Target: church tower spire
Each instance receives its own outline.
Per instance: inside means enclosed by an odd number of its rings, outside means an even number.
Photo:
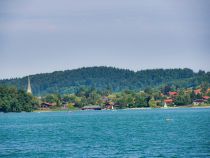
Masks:
[[[31,84],[30,83],[30,79],[28,75],[28,81],[27,92],[28,94],[32,94]]]

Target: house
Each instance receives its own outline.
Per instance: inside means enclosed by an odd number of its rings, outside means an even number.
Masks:
[[[208,100],[210,97],[208,96],[204,96],[202,97],[204,100]]]
[[[165,103],[168,105],[172,104],[173,102],[173,100],[171,99],[165,99],[164,102]]]
[[[170,91],[168,94],[171,96],[176,96],[177,94],[177,92],[173,91],[175,92],[171,91],[173,92]]]
[[[114,109],[113,105],[107,105],[105,106],[107,110],[113,110]]]
[[[201,89],[198,89],[194,90],[194,92],[196,95],[201,94]]]
[[[80,109],[85,110],[101,110],[101,107],[96,105],[92,105],[88,106],[84,106],[83,108]]]
[[[50,103],[45,102],[41,103],[41,108],[48,108],[56,105],[54,104],[56,103]]]
[[[110,102],[105,105],[105,109],[109,110],[113,110],[114,108],[114,103],[112,102]]]
[[[203,99],[197,99],[193,101],[193,105],[199,105],[204,103],[206,101]]]

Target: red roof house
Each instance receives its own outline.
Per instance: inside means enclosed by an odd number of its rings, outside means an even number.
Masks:
[[[210,97],[208,96],[203,96],[203,99],[208,100]]]
[[[196,95],[201,93],[201,89],[196,89],[198,90],[194,90],[194,92]]]
[[[172,104],[173,102],[173,100],[171,99],[166,99],[163,101],[167,104]]]
[[[194,106],[195,105],[199,105],[204,103],[206,101],[203,99],[197,99],[193,101]]]
[[[169,95],[172,96],[176,96],[177,94],[177,92],[169,92]]]

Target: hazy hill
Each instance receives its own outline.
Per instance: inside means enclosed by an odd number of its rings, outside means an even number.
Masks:
[[[62,71],[58,71],[51,73],[47,73],[32,75],[30,76],[33,93],[36,95],[42,95],[48,93],[60,93],[62,94],[75,92],[77,90],[82,87],[93,87],[97,89],[104,90],[108,88],[114,91],[119,91],[128,89],[135,90],[142,90],[148,87],[155,87],[167,84],[173,84],[180,87],[194,87],[200,84],[205,81],[210,83],[210,72],[206,73],[203,71],[199,71],[197,74],[190,69],[160,69],[144,70],[135,72],[130,70],[114,68],[112,67],[89,67],[87,68],[83,68],[71,70]],[[4,80],[0,80],[0,85],[9,85],[16,86],[20,89],[26,89],[27,85],[27,76],[22,78],[10,79]]]

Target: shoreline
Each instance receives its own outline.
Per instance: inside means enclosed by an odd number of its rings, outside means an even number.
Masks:
[[[206,106],[181,106],[171,107],[163,108],[165,107],[161,107],[149,108],[151,107],[145,108],[131,108],[121,109],[124,110],[141,110],[156,109],[174,109],[189,108],[210,108],[210,105]]]
[[[210,108],[210,105],[204,106],[195,106],[189,105],[191,106],[184,106],[168,107],[167,108],[161,107],[157,107],[153,108],[149,107],[136,108],[132,108],[118,109],[112,109],[115,110],[145,110],[160,109],[174,109],[189,108],[197,109],[204,108]],[[74,112],[81,111],[85,111],[87,110],[76,109],[72,110],[64,109],[66,110],[62,109],[48,109],[44,110],[37,110],[31,111],[36,113],[45,112]],[[103,111],[107,109],[102,109]],[[109,111],[113,111],[111,110],[106,110]],[[96,110],[92,110],[90,111],[94,111]]]

